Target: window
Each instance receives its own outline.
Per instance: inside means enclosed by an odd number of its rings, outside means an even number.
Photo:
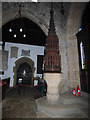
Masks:
[[[80,46],[81,58],[81,63],[82,69],[85,69],[85,60],[84,47],[82,42],[81,41]]]

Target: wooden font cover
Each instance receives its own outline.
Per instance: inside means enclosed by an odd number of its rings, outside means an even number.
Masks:
[[[54,17],[53,16],[54,12],[52,7],[52,3],[51,5],[50,16],[50,23],[49,28],[48,35],[46,39],[46,46],[44,58],[43,62],[44,68],[44,72],[52,72],[50,73],[54,72],[52,73],[58,73],[56,72],[61,73],[61,58],[59,54],[59,40],[56,34],[54,22]]]

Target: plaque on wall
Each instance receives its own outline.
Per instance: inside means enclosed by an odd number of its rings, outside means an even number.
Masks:
[[[11,53],[10,58],[17,58],[18,52],[18,47],[11,47]]]
[[[26,50],[22,49],[21,57],[22,56],[30,56],[30,50]]]
[[[8,66],[8,51],[4,50],[0,50],[0,70],[7,70]]]

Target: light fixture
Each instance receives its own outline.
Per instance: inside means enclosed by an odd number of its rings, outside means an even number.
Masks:
[[[26,33],[25,28],[22,17],[21,10],[21,3],[19,1],[19,9],[16,15],[14,20],[12,22],[9,29],[10,34],[12,31],[12,35],[14,30],[14,35],[13,35],[15,39],[17,37],[16,33],[17,35],[20,31],[20,35],[17,36],[22,36],[24,39],[26,36],[25,31]]]
[[[61,2],[61,14],[64,15],[64,11],[63,2]]]
[[[20,32],[24,31],[22,30],[24,29],[20,28]]]
[[[26,71],[24,69],[23,73],[24,77],[26,75]]]
[[[26,34],[24,34],[23,37],[26,37]]]
[[[14,34],[14,38],[18,37],[16,36],[18,35]]]
[[[12,29],[10,27],[9,32],[12,32]]]

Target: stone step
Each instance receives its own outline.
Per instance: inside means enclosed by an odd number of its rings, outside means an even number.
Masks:
[[[62,98],[63,104],[75,104],[73,103],[77,104],[75,103],[82,104],[88,105],[88,99],[86,99],[80,96],[76,96],[65,94],[67,95],[60,95],[61,99],[60,97],[61,100]]]
[[[61,104],[52,104],[48,103],[48,102],[44,96],[43,98],[41,98],[37,100],[36,101],[36,107],[37,111],[48,116],[51,116],[53,119],[54,117],[57,118],[61,117],[59,118],[65,118],[70,117],[71,118],[75,117],[75,115],[79,117],[86,118],[88,115],[88,111],[87,113],[88,109],[88,105],[87,104],[83,104],[83,102],[80,103],[76,102],[78,103],[73,103],[73,101],[71,105],[71,102],[69,105],[69,102],[67,102],[69,99],[66,101],[64,101],[64,103],[66,102],[66,104],[60,103]]]
[[[86,118],[84,119],[88,118],[88,115],[84,113],[78,112],[79,113],[74,113],[74,112],[69,114],[68,112],[68,114],[66,113],[62,114],[64,113],[59,113],[58,115],[54,114],[47,113],[43,112],[37,112],[37,118],[56,118],[54,119],[58,118],[62,118],[60,119],[67,118],[80,118],[78,119],[82,118]]]
[[[78,116],[84,118],[82,117],[87,118],[88,116],[88,114],[86,112],[88,109],[83,108],[85,109],[81,109],[74,107],[74,108],[70,106],[68,107],[62,107],[58,109],[53,107],[54,108],[42,107],[38,107],[38,110],[36,110],[40,113],[42,113],[46,116],[50,116],[48,117],[55,118],[53,117],[57,118],[61,117],[59,118],[66,118],[67,116],[71,117],[69,116],[73,117],[71,118],[76,117],[74,115]]]
[[[40,116],[40,114],[44,116],[42,117],[51,118],[88,118],[88,115],[85,111],[87,111],[87,109],[84,111],[85,110],[75,109],[71,110],[73,109],[70,110],[69,108],[68,110],[64,109],[63,110],[59,110],[58,112],[58,110],[54,110],[53,112],[49,110],[50,111],[45,110],[47,111],[40,111],[39,114]]]

